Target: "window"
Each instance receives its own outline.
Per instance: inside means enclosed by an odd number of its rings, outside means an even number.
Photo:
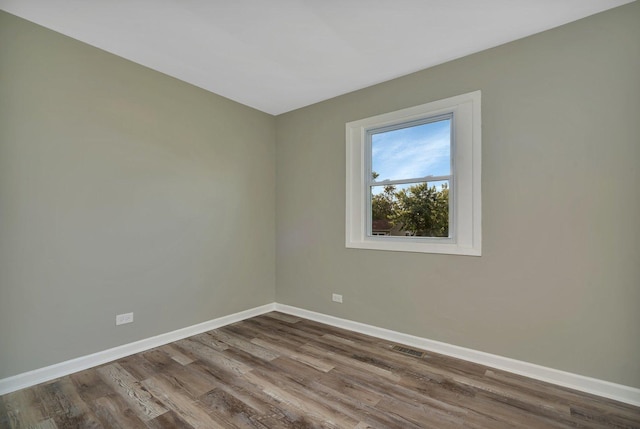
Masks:
[[[480,91],[466,94],[353,122],[347,123],[346,246],[351,248],[470,255],[480,256],[481,252],[481,158]]]

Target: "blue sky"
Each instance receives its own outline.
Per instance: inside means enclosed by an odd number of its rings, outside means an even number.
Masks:
[[[450,174],[450,119],[439,121],[411,127],[380,133],[372,135],[372,170],[380,174],[376,181],[405,179],[422,177],[430,175],[439,176]]]

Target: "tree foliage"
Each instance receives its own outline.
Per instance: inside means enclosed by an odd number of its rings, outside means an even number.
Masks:
[[[390,185],[384,186],[383,191],[372,196],[372,220],[377,221],[387,221],[393,230],[397,231],[402,235],[433,237],[449,237],[449,188],[445,185],[439,190],[434,186],[427,183],[419,183],[397,191],[395,186]],[[377,174],[373,172],[375,180]]]
[[[435,186],[429,187],[427,183],[421,183],[399,191],[395,193],[397,201],[397,208],[392,220],[395,224],[402,223],[402,229],[411,233],[410,235],[436,237],[448,237],[449,201],[449,188],[443,188],[439,192]]]

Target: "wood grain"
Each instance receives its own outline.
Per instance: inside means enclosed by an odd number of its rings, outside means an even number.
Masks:
[[[419,358],[391,349],[397,344],[288,315],[274,312],[182,340],[46,383],[0,397],[0,428],[64,429],[69,428],[179,428],[404,428],[640,428],[640,408],[597,397],[480,365],[428,352]]]

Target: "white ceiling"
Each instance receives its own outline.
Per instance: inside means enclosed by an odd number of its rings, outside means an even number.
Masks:
[[[0,0],[0,9],[148,67],[271,114],[278,114],[432,66],[542,31],[630,2],[630,0]]]

